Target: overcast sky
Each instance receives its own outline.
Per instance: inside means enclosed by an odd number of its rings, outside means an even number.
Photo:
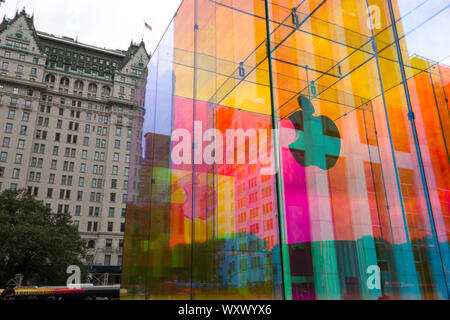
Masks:
[[[35,24],[37,29],[58,36],[65,36],[76,38],[81,42],[111,49],[127,49],[131,40],[140,42],[144,34],[147,50],[152,53],[182,0],[77,0],[73,1],[63,0],[8,0],[0,6],[0,14],[12,18],[17,8],[20,10],[25,6],[28,13],[35,13]],[[441,61],[450,65],[449,48],[448,41],[441,41],[448,38],[448,30],[441,27],[447,25],[450,18],[450,10],[447,10],[423,25],[420,32],[415,32],[407,38],[407,46],[411,52],[435,61]],[[400,10],[410,11],[410,0],[401,0]],[[413,29],[416,20],[405,20],[405,29]],[[153,27],[153,32],[147,31],[143,32],[144,20]]]
[[[78,37],[78,41],[88,44],[114,49],[127,50],[131,40],[138,42],[142,40],[145,21],[153,27],[153,33],[145,29],[144,40],[148,51],[153,51],[182,0],[78,0],[74,1],[60,0],[6,0],[5,4],[1,4],[0,12],[2,19],[5,14],[9,18],[13,17],[17,8],[21,10],[25,6],[27,13],[35,15],[35,29],[59,36]]]

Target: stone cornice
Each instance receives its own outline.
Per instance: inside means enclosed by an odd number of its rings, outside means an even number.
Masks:
[[[2,75],[1,77],[0,75],[0,82],[3,82],[16,84],[38,88],[45,90],[47,89],[47,88],[46,84],[39,82],[32,81],[24,79],[20,79],[8,76],[6,76]]]

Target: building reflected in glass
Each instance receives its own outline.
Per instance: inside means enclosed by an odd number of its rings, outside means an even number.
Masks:
[[[450,228],[450,115],[448,101],[450,94],[450,52],[446,32],[450,25],[450,10],[448,0],[184,0],[150,61],[146,89],[146,104],[143,122],[134,125],[123,269],[123,299],[448,299],[450,280],[449,232]]]

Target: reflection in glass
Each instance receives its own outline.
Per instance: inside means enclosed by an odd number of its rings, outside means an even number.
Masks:
[[[448,29],[450,11],[448,1],[358,0],[250,0],[184,0],[150,61],[142,126],[134,126],[132,149],[126,231],[123,279],[123,298],[132,299],[449,299],[450,272],[449,230],[450,226],[450,114],[448,104],[450,92],[449,48],[443,32]]]

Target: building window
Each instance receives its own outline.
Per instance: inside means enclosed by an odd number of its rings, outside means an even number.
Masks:
[[[17,149],[23,150],[25,145],[25,141],[21,139],[19,141],[18,139],[18,144]]]
[[[95,247],[95,240],[89,240],[88,243],[88,248],[90,249],[94,249]]]
[[[5,133],[12,133],[13,125],[14,124],[8,123],[7,123],[5,127]]]
[[[96,84],[91,83],[90,85],[89,83],[88,90],[90,93],[94,93],[94,94],[96,93],[98,89]]]
[[[22,135],[26,135],[27,133],[27,126],[21,126],[20,130],[20,134]],[[46,137],[47,131],[44,131],[45,135],[45,138],[43,135],[42,139],[46,139]]]
[[[15,119],[15,110],[11,109],[8,111],[8,119]]]
[[[10,144],[10,139],[9,137],[5,137],[3,140],[3,147],[8,148]]]
[[[113,222],[108,222],[107,229],[108,232],[113,232],[113,228],[114,224]]]
[[[21,154],[16,154],[15,163],[16,164],[21,164],[22,162],[23,155]]]
[[[14,168],[13,171],[12,178],[15,179],[19,179],[20,173],[20,169]]]
[[[104,265],[106,266],[110,266],[111,264],[111,255],[105,255],[104,261]]]

